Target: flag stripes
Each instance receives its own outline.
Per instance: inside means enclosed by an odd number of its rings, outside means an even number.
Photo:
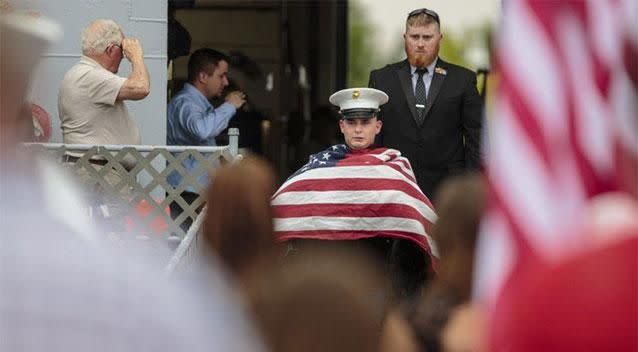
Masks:
[[[433,256],[437,253],[429,233],[437,217],[428,198],[424,195],[416,183],[409,161],[401,156],[399,151],[382,148],[363,151],[352,151],[344,145],[338,145],[310,157],[310,161],[283,184],[273,197],[271,202],[274,214],[275,235],[282,241],[298,238],[332,240],[348,240],[372,237],[385,237],[409,240]]]

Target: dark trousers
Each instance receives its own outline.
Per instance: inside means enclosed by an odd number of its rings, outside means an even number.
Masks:
[[[394,298],[399,301],[413,300],[418,298],[422,289],[432,278],[434,274],[431,268],[430,259],[428,255],[419,246],[412,242],[406,240],[394,239],[390,251],[388,260],[389,268],[388,270],[391,277]]]
[[[430,268],[429,256],[417,245],[407,240],[373,237],[359,240],[322,240],[300,239],[289,241],[289,250],[287,256],[302,256],[314,247],[326,248],[334,250],[354,250],[366,253],[372,260],[377,270],[385,275],[390,287],[388,294],[389,301],[400,302],[416,299],[433,274]]]

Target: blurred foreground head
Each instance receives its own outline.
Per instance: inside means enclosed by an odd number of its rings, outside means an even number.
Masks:
[[[516,351],[520,352],[543,351],[638,351],[638,260],[638,227],[624,240],[613,242],[603,248],[592,250],[560,264],[537,268],[518,284],[507,291],[497,305],[492,322],[490,351]]]
[[[237,163],[227,165],[217,169],[207,194],[207,212],[204,225],[203,235],[204,249],[213,252],[230,271],[235,274],[240,274],[250,267],[255,261],[258,256],[271,254],[275,247],[273,233],[273,223],[270,203],[270,199],[275,190],[275,178],[273,170],[266,160],[255,157],[248,157]]]
[[[348,250],[327,252],[317,249],[302,256],[294,257],[283,266],[275,268],[270,274],[261,276],[251,281],[252,285],[247,288],[249,303],[265,341],[273,352],[290,352],[295,351],[318,352],[366,352],[379,350],[383,313],[383,298],[379,294],[382,290],[383,285],[378,274],[372,270],[373,266],[369,259]]]
[[[424,296],[419,299],[404,304],[401,308],[401,312],[407,322],[411,328],[419,347],[419,351],[435,352],[442,351],[442,334],[449,321],[451,316],[456,309],[463,304],[466,299],[465,295],[457,289],[444,284],[440,281],[436,281],[428,287]]]
[[[432,234],[440,254],[439,271],[438,279],[459,292],[464,300],[470,299],[472,283],[474,256],[480,221],[484,211],[486,202],[486,191],[483,177],[477,173],[452,177],[443,183],[436,194],[436,199],[438,219],[433,228]]]
[[[29,139],[33,132],[30,104],[26,105],[25,100],[31,77],[42,55],[51,43],[57,40],[62,34],[60,27],[55,23],[43,17],[36,17],[18,13],[11,13],[7,14],[0,14],[0,32],[2,37],[0,42],[0,149],[3,154],[0,159],[5,159],[7,154],[16,143]]]
[[[0,351],[29,352],[47,351],[51,352],[110,351],[132,352],[219,351],[262,351],[250,326],[241,313],[218,270],[211,270],[204,276],[207,284],[188,285],[177,280],[170,281],[136,259],[122,257],[105,249],[87,245],[73,236],[70,230],[44,216],[39,216],[37,221],[27,225],[3,222],[4,237],[0,249],[0,284],[2,291],[0,298]]]

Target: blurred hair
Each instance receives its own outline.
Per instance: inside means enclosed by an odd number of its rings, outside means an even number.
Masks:
[[[419,345],[422,352],[436,352],[441,351],[441,341],[442,333],[453,311],[465,302],[465,298],[455,289],[445,285],[440,282],[434,282],[427,290],[424,296],[419,300],[408,302],[400,308],[406,320],[413,330]]]
[[[297,351],[320,352],[338,352],[377,351],[379,347],[384,310],[383,299],[378,293],[382,292],[383,284],[368,257],[354,250],[336,249],[320,250],[316,248],[302,256],[294,257],[283,266],[276,267],[269,275],[262,275],[247,289],[249,305],[266,344],[274,352],[290,352]]]
[[[435,198],[437,206],[438,219],[432,230],[432,236],[436,243],[440,254],[439,279],[459,290],[465,298],[469,298],[472,282],[474,255],[479,224],[485,207],[485,187],[480,174],[466,174],[451,178],[445,182],[438,191]]]
[[[413,16],[408,17],[406,21],[406,32],[408,27],[413,27],[428,26],[433,23],[436,24],[437,29],[440,33],[440,24],[432,17],[424,13],[421,13],[421,14]]]
[[[216,50],[208,48],[200,48],[191,54],[188,63],[188,82],[194,82],[200,72],[206,72],[207,74],[211,74],[217,66],[220,61],[224,61],[229,62],[230,60],[228,56]]]
[[[120,45],[124,38],[121,27],[115,22],[109,19],[99,19],[92,22],[83,30],[81,40],[82,53],[86,55],[93,54],[100,54],[111,44],[116,44]]]
[[[418,345],[414,331],[400,311],[395,310],[387,314],[383,326],[380,347],[380,352],[393,352],[397,351],[406,352],[420,352],[421,350],[420,346]]]
[[[432,269],[431,259],[428,253],[415,243],[404,239],[394,239],[392,243],[388,256],[389,261],[387,267],[388,272],[391,278],[392,289],[391,296],[393,303],[398,303],[404,300],[409,300],[413,299],[421,294],[423,288],[433,279],[435,274]]]
[[[248,157],[239,162],[220,167],[216,172],[207,193],[207,212],[204,222],[203,236],[204,250],[212,250],[221,260],[231,272],[238,274],[249,267],[259,256],[269,254],[275,247],[270,199],[275,189],[275,175],[270,165],[264,160],[257,157]]]
[[[486,314],[482,305],[478,303],[465,302],[451,311],[447,321],[443,329],[440,333],[440,346],[443,351],[465,351],[484,352],[488,351],[486,344],[487,329],[486,322]]]

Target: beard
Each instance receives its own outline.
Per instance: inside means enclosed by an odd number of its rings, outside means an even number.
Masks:
[[[405,50],[407,57],[408,62],[413,66],[417,68],[424,68],[433,62],[438,54],[438,47],[433,51],[426,49],[425,52],[416,52],[416,49],[409,48],[406,42]]]
[[[416,53],[414,54],[408,54],[408,60],[411,65],[416,67],[417,68],[423,68],[427,66],[428,63],[429,65],[427,54]]]

